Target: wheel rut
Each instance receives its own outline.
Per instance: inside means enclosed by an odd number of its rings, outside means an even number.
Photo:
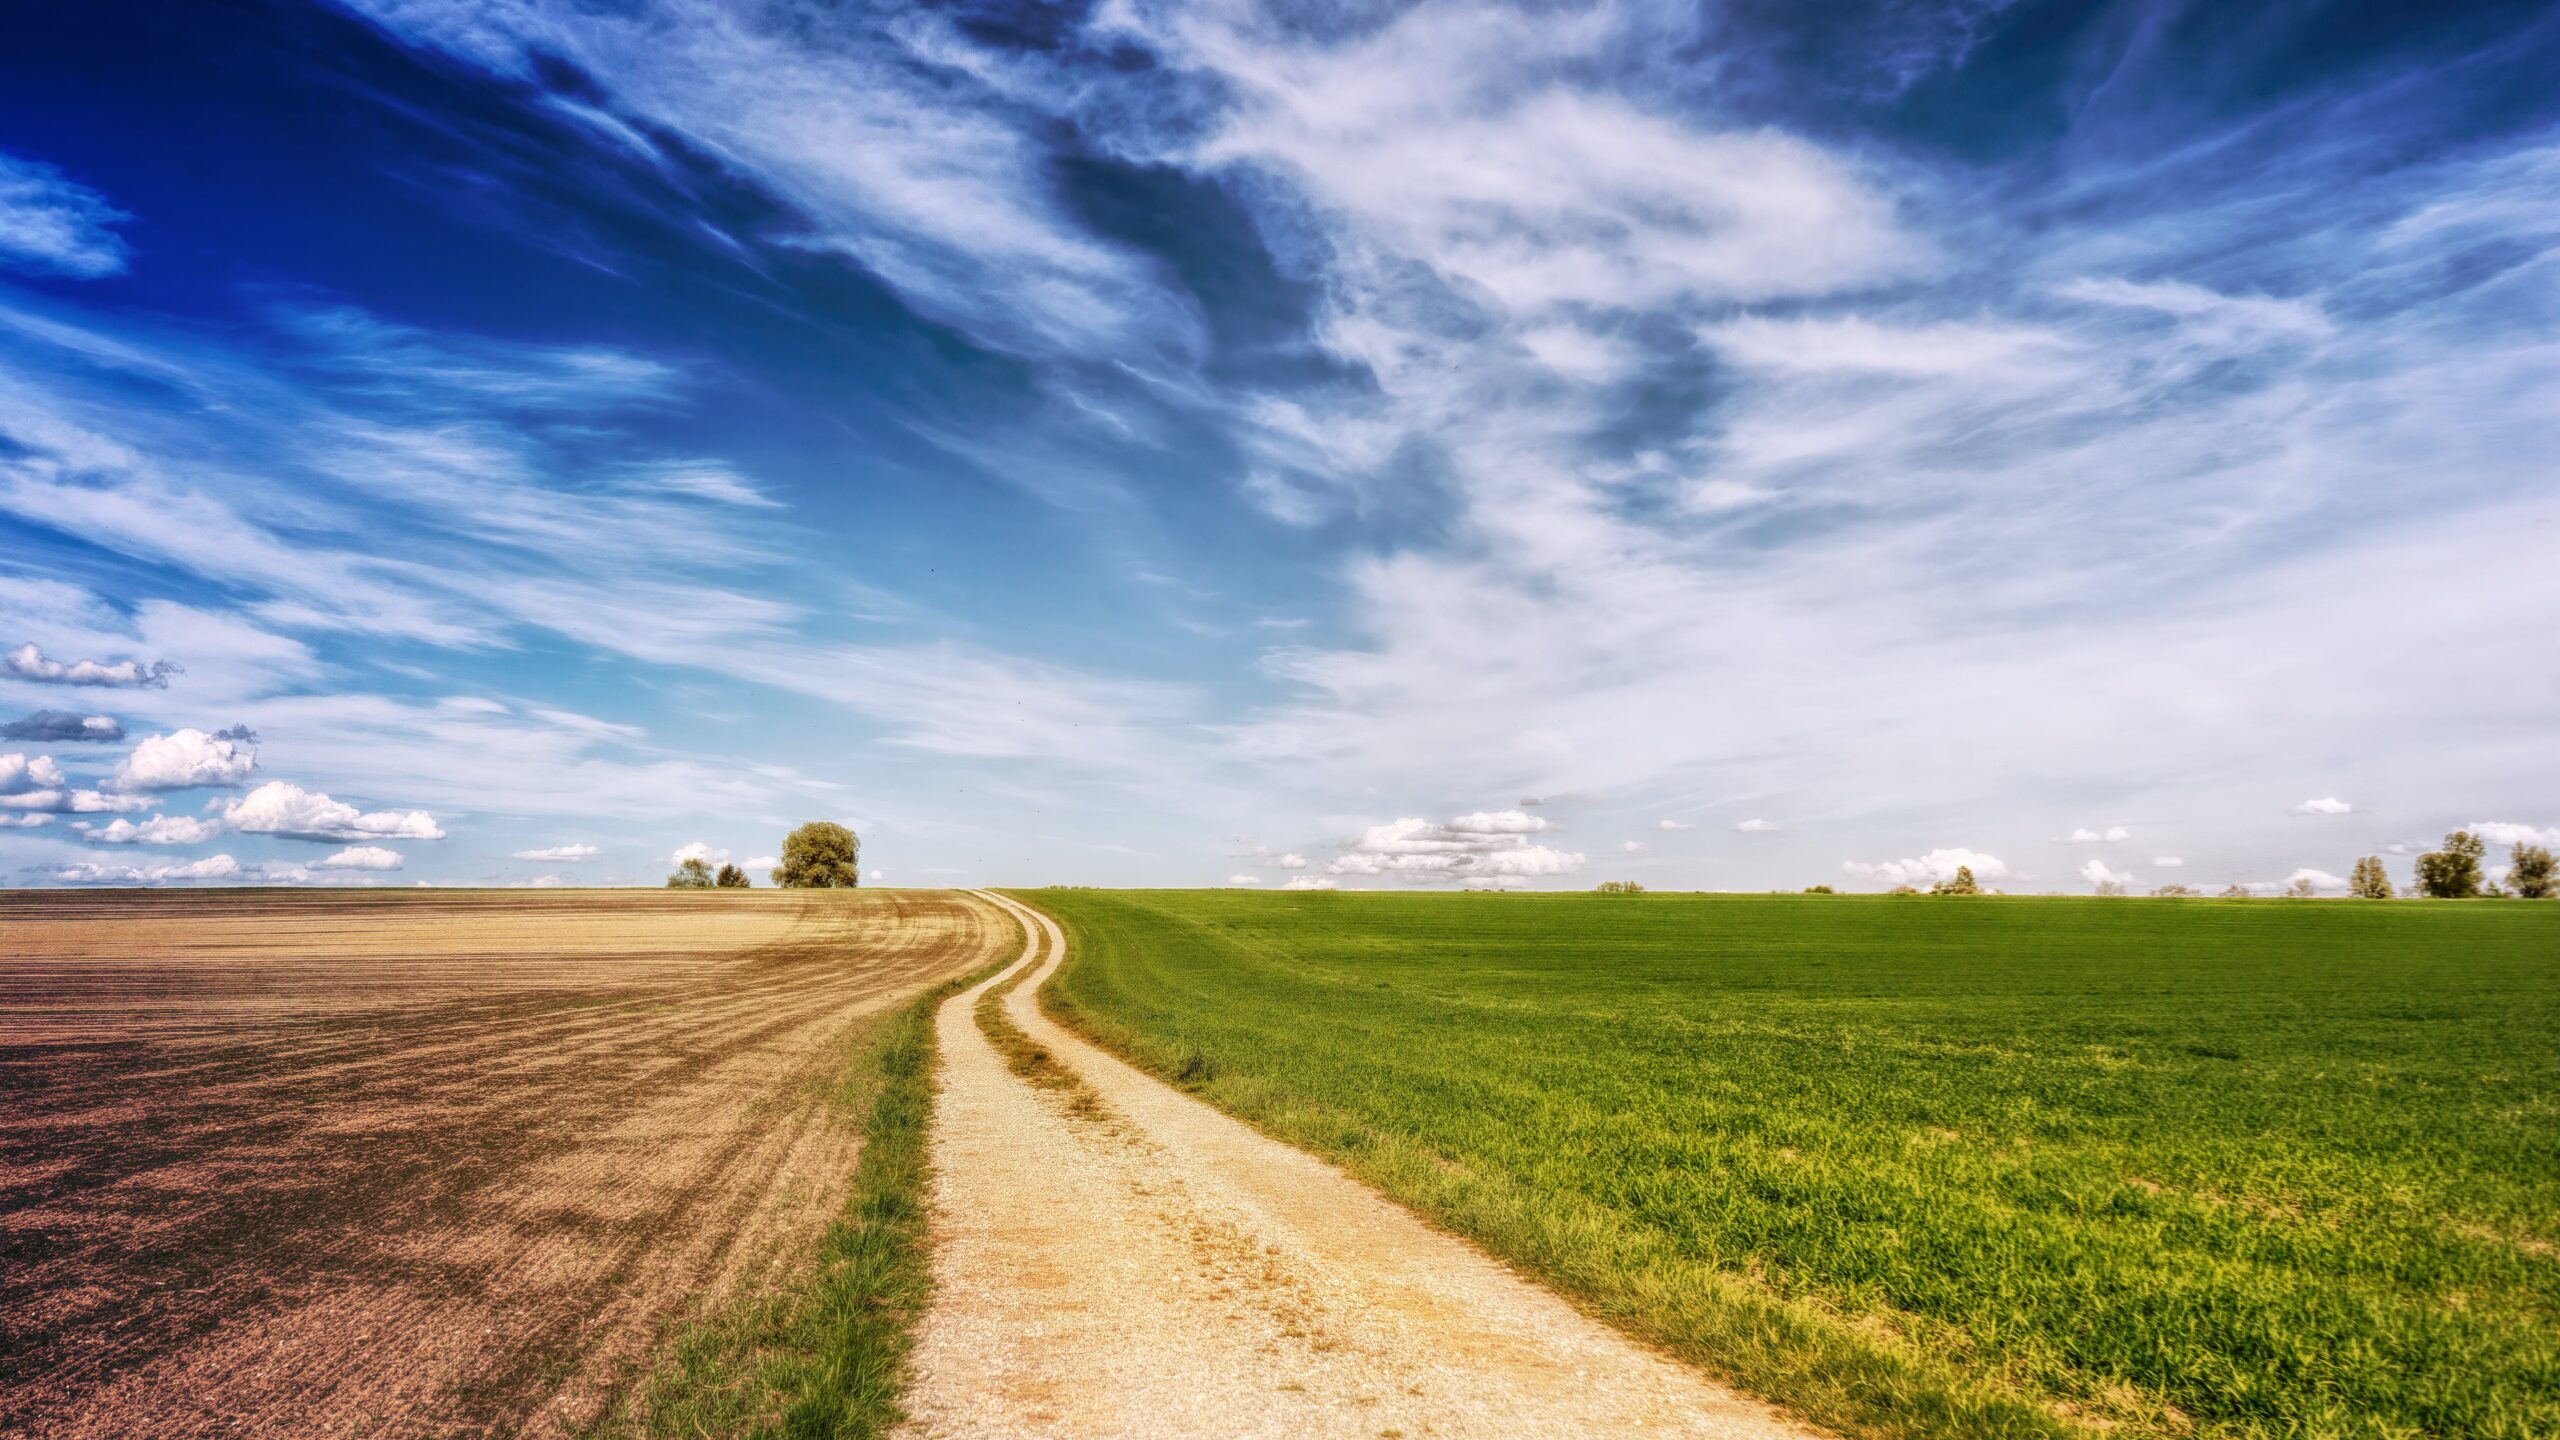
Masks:
[[[933,1153],[936,1300],[919,1333],[908,1440],[1157,1437],[1645,1436],[1812,1440],[1818,1433],[1626,1338],[1318,1160],[1264,1136],[1093,1047],[1041,1014],[1033,995],[1063,959],[1064,939],[1048,917],[1002,896],[986,896],[1020,918],[1030,940],[1014,967],[943,1004],[936,1019],[943,1062]],[[978,1025],[975,1008],[990,990],[1018,980],[1000,1002],[1004,1017],[1073,1081],[1066,1088],[1019,1073]]]

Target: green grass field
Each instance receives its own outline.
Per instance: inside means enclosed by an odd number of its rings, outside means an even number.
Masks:
[[[2072,1435],[2551,1437],[2560,1434],[2560,904],[1053,891],[1025,894],[1067,924],[1074,957],[1046,998],[1064,1020],[1276,1134],[1326,1155],[1637,1333],[1848,1434],[1917,1436]]]

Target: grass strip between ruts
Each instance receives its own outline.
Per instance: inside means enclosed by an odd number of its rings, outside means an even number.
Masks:
[[[1011,943],[1004,958],[936,987],[881,1020],[838,1084],[835,1105],[863,1117],[864,1140],[845,1208],[816,1244],[803,1271],[777,1286],[734,1299],[680,1331],[653,1368],[582,1432],[590,1440],[648,1440],[715,1435],[777,1440],[869,1440],[897,1424],[915,1330],[931,1293],[926,1201],[936,1048],[935,1013],[942,1002],[1014,961],[1020,945]]]

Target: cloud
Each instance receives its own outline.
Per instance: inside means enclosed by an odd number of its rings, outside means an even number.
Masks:
[[[139,688],[165,688],[169,677],[182,672],[179,667],[163,660],[146,665],[131,658],[111,663],[85,659],[66,663],[48,658],[32,640],[0,654],[0,674],[35,683],[80,686]]]
[[[2536,827],[2519,823],[2499,821],[2473,821],[2466,828],[2484,843],[2498,845],[2530,845],[2548,848],[2560,847],[2560,827]]]
[[[1528,835],[1550,828],[1549,821],[1516,811],[1468,814],[1439,825],[1412,816],[1367,829],[1327,866],[1330,875],[1391,876],[1420,881],[1522,885],[1538,878],[1574,873],[1584,866],[1585,856],[1529,842]]]
[[[135,866],[82,862],[64,865],[49,872],[52,879],[66,884],[149,885],[240,879],[255,874],[229,854],[218,854],[191,861]]]
[[[2130,839],[2130,832],[2124,825],[2108,826],[2104,831],[2084,827],[2076,828],[2068,835],[2062,839],[2061,843],[2074,845],[2121,842]]]
[[[123,271],[130,255],[124,240],[112,228],[128,218],[94,191],[67,178],[52,166],[0,153],[0,264],[28,271],[91,279]]]
[[[2341,799],[2333,796],[2307,800],[2291,808],[2291,814],[2304,816],[2336,816],[2351,813],[2353,807]]]
[[[386,839],[438,840],[446,835],[428,812],[418,810],[360,813],[356,807],[284,781],[270,781],[224,805],[221,816],[230,827],[242,833],[315,841],[341,842]]]
[[[592,844],[570,844],[511,852],[509,858],[514,860],[580,863],[600,853],[600,848]]]
[[[42,789],[59,789],[67,784],[66,777],[53,757],[42,755],[30,756],[22,752],[0,754],[0,795],[14,795]]]
[[[45,826],[51,822],[51,815],[44,813],[0,813],[0,829],[13,828],[30,829]]]
[[[1278,868],[1292,871],[1306,869],[1309,863],[1304,855],[1293,852],[1280,854],[1272,863]]]
[[[669,864],[680,867],[690,860],[699,860],[707,864],[717,864],[728,860],[731,853],[728,849],[712,847],[705,842],[695,841],[679,847],[669,858]]]
[[[512,882],[510,888],[562,888],[566,883],[561,876],[554,874],[544,874],[527,880]]]
[[[758,856],[742,862],[742,869],[751,872],[768,872],[780,865],[780,859],[776,856]],[[878,879],[882,872],[874,870],[871,878]]]
[[[1645,851],[1647,847],[1642,842],[1630,840],[1621,843],[1620,849],[1625,853],[1637,853]]]
[[[1280,889],[1292,891],[1328,891],[1337,889],[1337,882],[1333,879],[1321,876],[1300,875],[1292,877]]]
[[[2167,856],[2156,856],[2151,859],[2151,863],[2157,868],[2182,868],[2185,864],[2183,857]]]
[[[1657,829],[1666,832],[1688,831],[1698,828],[1694,823],[1667,818],[1657,821]]]
[[[365,871],[395,871],[404,867],[402,854],[380,846],[357,845],[345,848],[313,863],[312,868],[320,870]]]
[[[1750,818],[1736,822],[1732,828],[1736,833],[1751,834],[1772,833],[1778,831],[1781,827],[1774,823],[1761,818]]]
[[[1552,823],[1543,817],[1529,815],[1519,809],[1499,812],[1478,812],[1452,818],[1446,825],[1447,830],[1464,835],[1493,836],[1537,833],[1553,828]]]
[[[244,782],[256,766],[255,735],[244,727],[210,734],[192,727],[146,737],[123,760],[105,788],[126,792],[154,792],[207,787],[236,787]]]
[[[1612,90],[1575,85],[1569,67],[1628,40],[1620,13],[1597,9],[1566,22],[1487,5],[1424,5],[1344,40],[1230,13],[1187,9],[1154,40],[1178,62],[1215,75],[1237,100],[1195,158],[1202,166],[1247,166],[1287,180],[1366,252],[1427,266],[1448,286],[1516,317],[1546,317],[1586,306],[1630,309],[1819,294],[1911,273],[1925,253],[1900,227],[1891,200],[1844,158],[1775,128],[1710,129]]]
[[[1005,349],[1042,351],[1123,349],[1180,319],[1134,256],[1091,235],[1065,211],[1036,116],[993,73],[997,62],[925,14],[813,27],[791,12],[699,6],[623,10],[534,0],[498,7],[424,0],[363,0],[355,7],[403,37],[460,55],[522,82],[533,80],[547,63],[565,62],[608,94],[613,130],[627,142],[642,126],[672,132],[756,181],[807,219],[800,247],[849,255],[921,311]]]
[[[640,483],[673,493],[726,504],[756,508],[781,508],[781,504],[726,466],[708,462],[667,462],[647,469],[637,478]]]
[[[2082,878],[2094,886],[2125,886],[2134,883],[2135,877],[2131,872],[2114,870],[2102,860],[2093,858],[2081,867],[2078,872]]]
[[[33,712],[22,719],[0,724],[0,740],[39,743],[112,742],[124,740],[126,733],[122,724],[113,717],[46,709]]]
[[[147,798],[113,795],[94,790],[73,788],[56,761],[51,756],[14,752],[0,755],[0,810],[28,813],[111,813],[145,808],[151,803]],[[22,821],[17,828],[33,828]]]
[[[1250,886],[1262,883],[1262,877],[1250,874],[1239,873],[1228,877],[1227,884],[1231,886]]]
[[[1941,848],[1918,857],[1872,863],[1853,861],[1843,862],[1843,872],[1855,878],[1881,881],[1890,885],[1921,885],[1953,880],[1959,868],[1969,869],[1977,882],[2005,878],[2011,874],[2009,867],[1996,856],[1963,848]]]
[[[103,827],[97,827],[87,822],[75,822],[73,828],[91,843],[185,846],[207,841],[223,833],[224,827],[219,822],[184,816],[155,815],[140,823],[120,818]]]
[[[2280,885],[2285,888],[2308,880],[2314,889],[2322,891],[2345,891],[2349,884],[2345,878],[2314,868],[2305,867],[2294,870]]]

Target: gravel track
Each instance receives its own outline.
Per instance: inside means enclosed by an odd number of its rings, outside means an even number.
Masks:
[[[1086,1044],[1042,1015],[1032,995],[1063,958],[1063,938],[1045,915],[989,895],[1023,919],[1032,941],[1015,967],[942,1005],[937,1020],[943,1063],[933,1148],[936,1299],[919,1334],[909,1440],[1100,1440],[1104,1437],[1719,1437],[1728,1440],[1808,1440],[1816,1433],[1637,1345],[1317,1160],[1266,1137]],[[1104,1113],[1078,1113],[1069,1095],[1018,1076],[980,1030],[972,1013],[983,991],[1030,972],[1001,1003],[1015,1026],[1088,1087]]]

